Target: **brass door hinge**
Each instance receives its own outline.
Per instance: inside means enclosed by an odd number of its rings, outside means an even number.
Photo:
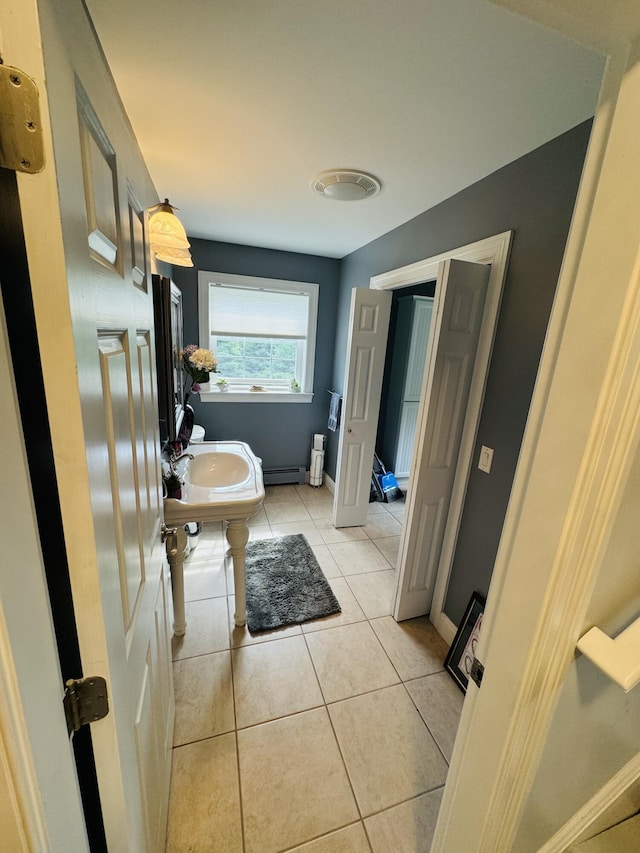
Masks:
[[[105,717],[109,713],[109,708],[106,681],[103,677],[94,676],[80,679],[71,679],[66,682],[66,687],[63,701],[68,730],[69,734],[79,730],[81,726],[89,724]]]
[[[44,148],[39,106],[39,94],[34,80],[19,69],[0,63],[0,167],[33,174],[41,171],[44,166]]]

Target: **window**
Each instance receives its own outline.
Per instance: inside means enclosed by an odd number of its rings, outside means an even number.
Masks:
[[[262,397],[274,402],[274,395],[288,402],[310,402],[313,382],[318,292],[318,284],[313,284],[199,271],[200,345],[212,349],[218,359],[218,373],[228,381],[230,393],[224,395],[225,401],[237,400],[239,394],[246,398],[259,399],[250,389],[257,386],[266,392]],[[299,384],[301,393],[294,394],[290,391],[292,379]],[[200,397],[206,400],[223,400],[214,392]]]

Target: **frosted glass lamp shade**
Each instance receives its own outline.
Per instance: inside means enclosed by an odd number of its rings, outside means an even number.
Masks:
[[[155,255],[157,259],[174,265],[186,267],[193,267],[193,262],[189,250],[180,248],[169,248],[152,243],[151,250]]]
[[[190,245],[183,226],[173,212],[176,208],[170,205],[167,198],[163,203],[157,205],[157,210],[150,216],[149,225],[149,233],[150,243],[157,247],[164,247],[170,249],[188,249]]]

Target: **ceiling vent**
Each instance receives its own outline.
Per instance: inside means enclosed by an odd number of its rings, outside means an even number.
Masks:
[[[316,175],[311,182],[311,188],[317,194],[326,198],[342,201],[355,201],[370,198],[380,192],[381,184],[376,178],[369,174],[363,172],[351,170],[331,170]]]

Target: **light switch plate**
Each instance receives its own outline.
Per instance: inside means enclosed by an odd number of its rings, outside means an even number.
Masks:
[[[481,448],[480,456],[478,466],[479,469],[487,473],[490,473],[491,469],[494,451],[492,448],[487,447],[483,445]]]

